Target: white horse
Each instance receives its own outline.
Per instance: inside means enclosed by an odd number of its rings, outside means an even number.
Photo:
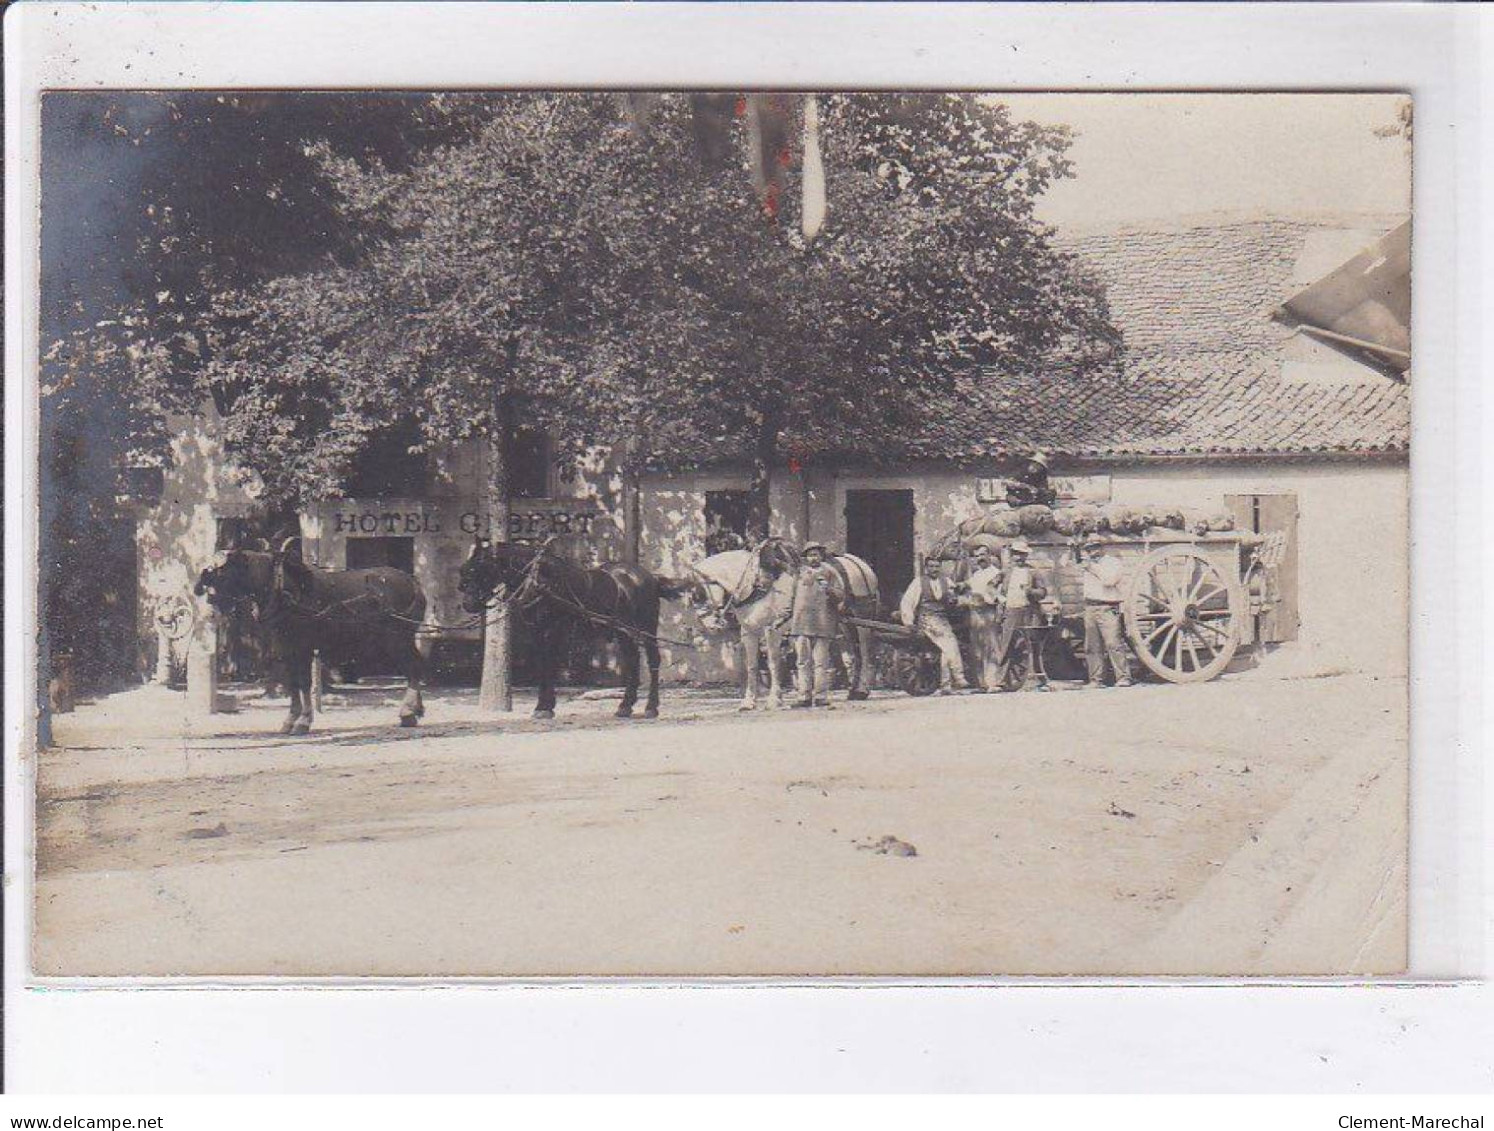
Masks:
[[[697,582],[694,598],[695,612],[708,630],[722,630],[734,619],[738,627],[744,671],[744,688],[739,710],[755,710],[759,700],[758,658],[766,645],[769,676],[769,707],[782,708],[785,680],[783,643],[792,606],[797,555],[776,540],[766,545],[770,552],[731,550],[708,557],[693,567]],[[859,612],[868,601],[875,608],[877,591],[875,575],[863,560],[844,554],[830,558],[844,579],[849,609]],[[872,661],[870,631],[858,628],[850,633],[851,698],[867,697]],[[776,568],[769,570],[763,562],[772,561]]]

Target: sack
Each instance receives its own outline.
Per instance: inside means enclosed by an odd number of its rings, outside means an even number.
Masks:
[[[967,550],[973,550],[978,547],[983,546],[998,555],[1004,550],[1009,540],[987,533],[977,533],[965,539],[964,544]]]
[[[996,511],[986,517],[980,528],[980,532],[1004,538],[1014,538],[1022,533],[1021,523],[1017,512],[1008,510],[1004,511]]]
[[[1054,529],[1054,513],[1050,508],[1035,504],[1022,507],[1017,513],[1019,521],[1020,532],[1024,534],[1039,535]]]
[[[1100,508],[1093,504],[1076,504],[1070,509],[1074,535],[1083,535],[1096,532],[1101,529],[1101,523],[1102,517]]]
[[[1101,528],[1117,534],[1132,535],[1142,533],[1146,528],[1146,521],[1134,507],[1122,504],[1109,504],[1102,511]]]
[[[1054,510],[1052,517],[1053,529],[1057,532],[1066,536],[1073,536],[1079,532],[1076,528],[1076,517],[1072,508]]]

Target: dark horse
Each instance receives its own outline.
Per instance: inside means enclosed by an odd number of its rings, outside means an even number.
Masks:
[[[408,687],[400,708],[400,725],[413,727],[424,712],[421,689],[432,640],[416,633],[425,615],[426,599],[418,583],[404,571],[387,567],[341,571],[316,569],[303,563],[294,538],[277,550],[236,549],[226,552],[219,564],[202,571],[194,591],[227,616],[250,612],[264,629],[274,655],[282,662],[290,698],[289,714],[281,728],[281,733],[307,734],[312,723],[311,672],[314,650],[330,661],[374,647],[391,659],[408,679]]]
[[[565,622],[576,623],[611,636],[619,645],[625,683],[624,695],[615,715],[631,718],[640,684],[639,646],[643,651],[649,670],[649,687],[643,717],[657,717],[659,701],[658,674],[660,659],[657,637],[661,596],[678,596],[677,589],[635,565],[610,564],[588,569],[557,555],[544,546],[491,542],[480,537],[460,570],[459,585],[464,611],[481,615],[498,597],[523,616],[532,629],[539,667],[539,694],[534,718],[553,718],[556,700],[555,681],[560,632]]]

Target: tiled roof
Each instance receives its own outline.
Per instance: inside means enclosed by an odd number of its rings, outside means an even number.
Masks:
[[[1320,242],[1316,260],[1298,265],[1314,236],[1346,234],[1367,244],[1405,219],[1393,216],[1304,219],[1210,217],[1060,239],[1105,285],[1113,321],[1125,338],[1124,360],[1116,372],[1095,375],[992,373],[965,409],[942,411],[932,425],[884,458],[984,462],[1040,449],[1071,457],[1379,456],[1405,454],[1410,444],[1409,390],[1405,382],[1345,361],[1314,379],[1293,379],[1283,368],[1291,358],[1293,331],[1273,320],[1272,312],[1308,282],[1346,260],[1357,247],[1325,258]]]
[[[1085,236],[1068,242],[1106,286],[1114,320],[1127,342],[1121,373],[1099,380],[1054,374],[1016,378],[993,375],[978,408],[937,428],[917,446],[929,455],[968,458],[1043,448],[1071,455],[1358,454],[1405,452],[1409,443],[1409,391],[1405,383],[1365,370],[1361,380],[1292,381],[1282,371],[1291,331],[1271,320],[1271,312],[1302,285],[1293,275],[1308,237],[1315,232],[1365,227],[1365,222],[1267,219],[1211,220]],[[1388,230],[1396,221],[1391,217],[1375,225]]]

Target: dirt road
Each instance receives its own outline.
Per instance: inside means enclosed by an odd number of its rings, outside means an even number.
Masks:
[[[272,737],[268,712],[180,725],[178,698],[158,690],[134,692],[58,720],[59,745],[39,765],[36,969],[43,974],[510,975],[1320,973],[1392,972],[1405,966],[1406,684],[1343,676],[1304,680],[1228,679],[1207,685],[842,704],[839,710],[738,716],[725,701],[671,698],[657,722],[601,720],[604,703],[561,704],[571,722],[494,724],[439,698],[420,732],[400,731],[378,712],[330,709],[307,739]]]

